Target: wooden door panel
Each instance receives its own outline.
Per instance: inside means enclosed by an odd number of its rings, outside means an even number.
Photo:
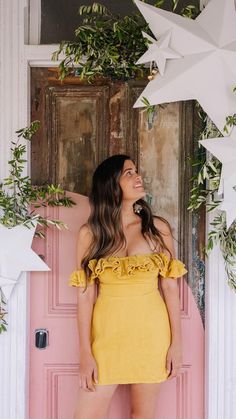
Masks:
[[[63,186],[66,190],[74,191],[78,191],[82,194],[86,195],[90,184],[90,174],[95,168],[102,156],[108,152],[106,142],[105,144],[107,126],[106,115],[107,117],[108,96],[109,90],[108,86],[99,86],[95,88],[84,86],[83,88],[63,87],[51,87],[47,88],[46,93],[47,106],[46,111],[48,118],[47,122],[48,130],[49,155],[56,156],[49,165],[49,176],[53,183],[58,183]],[[84,164],[77,164],[82,161]]]
[[[67,190],[85,195],[89,194],[89,181],[92,173],[97,164],[110,155],[117,153],[127,153],[136,160],[138,155],[138,110],[130,108],[132,89],[126,83],[108,83],[104,85],[89,85],[80,82],[78,78],[65,84],[60,84],[52,71],[40,68],[32,68],[31,79],[31,119],[41,121],[41,127],[34,137],[31,147],[31,176],[34,184],[41,184],[45,182],[58,183]]]

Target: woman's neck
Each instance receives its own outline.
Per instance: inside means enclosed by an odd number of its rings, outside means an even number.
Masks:
[[[130,201],[123,201],[122,203],[121,216],[121,220],[124,228],[128,227],[131,224],[140,220],[140,217],[135,214],[133,208],[133,206],[134,202]]]

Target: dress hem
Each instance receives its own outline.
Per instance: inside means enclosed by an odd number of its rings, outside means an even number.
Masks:
[[[151,381],[151,380],[146,381],[144,380],[134,381],[136,380],[127,380],[129,381],[119,380],[110,382],[100,383],[95,383],[96,386],[103,385],[111,385],[118,384],[116,385],[125,384],[151,384],[160,383],[168,380],[168,378],[163,378],[165,379],[155,380]]]

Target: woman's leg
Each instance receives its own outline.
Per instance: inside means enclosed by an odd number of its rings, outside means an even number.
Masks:
[[[156,407],[157,397],[160,387],[160,383],[148,384],[131,384],[131,419],[155,419],[155,411]]]
[[[100,385],[96,386],[96,391],[86,391],[80,387],[78,393],[78,398],[76,407],[73,419],[104,419],[106,413],[108,409],[109,403],[118,385],[114,384],[115,385]]]

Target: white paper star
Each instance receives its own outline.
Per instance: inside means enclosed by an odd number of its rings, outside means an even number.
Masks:
[[[189,19],[144,3],[138,0],[134,1],[144,16],[156,38],[166,31],[172,29],[171,48],[183,56],[177,60],[171,60],[167,62],[164,77],[157,77],[148,84],[133,107],[143,106],[142,98],[146,97],[152,105],[185,100],[196,99],[218,128],[223,133],[226,117],[234,113],[236,104],[236,97],[232,90],[236,83],[236,14],[234,0],[211,0],[195,20]]]
[[[49,271],[50,269],[46,264],[31,248],[33,238],[36,226],[33,228],[29,229],[21,225],[9,229],[1,225],[0,226],[0,285],[7,301],[8,297],[9,298],[14,286],[18,281],[22,272],[25,271]]]
[[[234,128],[229,136],[225,137],[217,138],[212,138],[204,140],[198,142],[204,147],[212,154],[223,164],[222,168],[221,177],[221,185],[219,189],[219,193],[223,192],[222,191],[222,184],[223,180],[229,179],[236,171],[236,128]]]
[[[143,36],[147,38],[151,43],[147,51],[137,62],[137,64],[141,64],[153,61],[155,62],[158,68],[161,75],[163,75],[165,70],[166,62],[167,59],[181,58],[181,55],[173,50],[169,46],[171,35],[171,30],[169,30],[164,34],[157,40],[154,39],[150,36],[144,32],[142,32]]]

